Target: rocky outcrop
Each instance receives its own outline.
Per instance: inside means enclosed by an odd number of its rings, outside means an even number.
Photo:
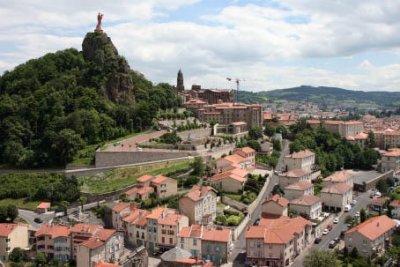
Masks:
[[[131,75],[130,74],[132,71],[124,58],[118,55],[118,51],[113,44],[110,37],[109,38],[105,32],[88,32],[85,37],[82,44],[83,56],[85,60],[93,62],[102,69],[105,79],[105,92],[108,98],[114,102],[120,103],[125,102],[130,102],[134,101],[133,91],[134,87]]]

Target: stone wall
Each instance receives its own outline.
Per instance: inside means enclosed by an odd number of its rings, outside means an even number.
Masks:
[[[100,151],[96,151],[96,155],[95,164],[96,167],[102,167],[117,166],[133,164],[140,163],[144,163],[163,160],[182,158],[190,156],[195,156],[197,153],[192,151],[178,152],[149,151],[122,152],[114,152]]]

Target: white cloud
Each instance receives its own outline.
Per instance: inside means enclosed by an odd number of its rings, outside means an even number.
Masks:
[[[229,76],[248,79],[243,84],[243,89],[264,90],[294,86],[302,84],[335,86],[356,89],[377,89],[396,90],[399,79],[399,66],[395,64],[375,66],[368,57],[344,75],[339,65],[336,70],[324,69],[325,58],[347,59],[352,62],[354,56],[366,51],[399,55],[400,47],[400,18],[396,15],[400,7],[400,2],[388,0],[373,0],[369,1],[353,0],[344,1],[312,0],[308,1],[280,0],[282,8],[265,7],[254,4],[238,5],[233,3],[216,14],[201,15],[202,23],[183,22],[176,18],[168,18],[170,10],[195,3],[200,0],[185,0],[111,1],[105,0],[97,1],[59,0],[56,4],[51,0],[33,1],[10,1],[0,0],[0,15],[2,19],[0,26],[0,71],[48,52],[71,47],[80,48],[85,32],[94,30],[98,10],[105,13],[104,28],[122,55],[126,57],[133,68],[139,70],[155,82],[175,82],[176,69],[183,68],[187,88],[192,83],[198,83],[206,87],[228,87],[225,77]],[[307,58],[315,59],[315,67],[303,67],[300,60]],[[287,62],[283,67],[273,63],[281,60]],[[156,22],[161,17],[168,22]]]

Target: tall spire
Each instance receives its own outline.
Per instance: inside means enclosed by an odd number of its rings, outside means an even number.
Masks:
[[[183,92],[185,88],[184,87],[184,83],[183,74],[180,68],[177,75],[177,85],[176,87],[178,92]]]

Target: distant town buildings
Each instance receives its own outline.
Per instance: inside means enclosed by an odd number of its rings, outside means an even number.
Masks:
[[[311,125],[311,127],[315,128],[320,126],[324,126],[327,130],[335,134],[337,134],[344,138],[348,138],[350,140],[356,139],[356,136],[358,140],[362,137],[360,134],[364,132],[364,127],[362,121],[350,121],[330,120],[307,120],[307,123]],[[363,137],[367,138],[368,136],[363,136]]]

